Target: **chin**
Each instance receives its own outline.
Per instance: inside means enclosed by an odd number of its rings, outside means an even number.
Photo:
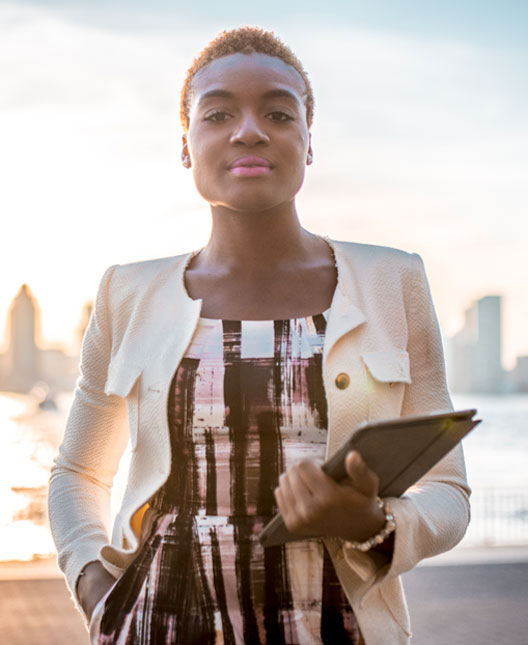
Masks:
[[[276,194],[270,194],[270,191],[260,191],[256,189],[251,189],[234,195],[212,195],[202,191],[201,196],[213,207],[217,207],[240,212],[263,212],[274,208],[284,203],[293,201],[294,195],[285,196]]]
[[[287,200],[268,200],[256,199],[234,200],[227,203],[217,204],[224,208],[237,212],[244,213],[261,213],[269,211],[281,206],[294,200],[291,198]]]
[[[201,196],[213,207],[219,207],[239,212],[264,212],[293,202],[302,185],[300,181],[298,187],[291,187],[289,191],[272,190],[269,186],[265,188],[255,185],[251,186],[249,185],[243,190],[232,191],[231,194],[225,192],[221,195],[215,194],[211,194],[206,191],[201,192]]]

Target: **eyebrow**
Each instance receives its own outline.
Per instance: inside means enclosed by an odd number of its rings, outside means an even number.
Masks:
[[[262,96],[263,99],[280,98],[288,98],[295,101],[298,105],[300,102],[298,96],[294,93],[287,89],[277,88],[265,92]],[[200,104],[210,98],[221,98],[232,99],[236,97],[232,92],[221,89],[214,89],[209,91],[208,91],[201,95],[198,102]]]

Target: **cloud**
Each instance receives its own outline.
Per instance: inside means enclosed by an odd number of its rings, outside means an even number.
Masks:
[[[99,30],[93,27],[70,23],[59,17],[45,14],[39,10],[23,9],[18,20],[14,20],[12,11],[0,6],[2,38],[0,42],[0,55],[2,62],[3,81],[0,96],[0,106],[4,108],[41,105],[65,108],[87,108],[130,100],[162,108],[173,103],[179,80],[183,75],[187,61],[167,39],[147,35],[139,37],[133,35]]]

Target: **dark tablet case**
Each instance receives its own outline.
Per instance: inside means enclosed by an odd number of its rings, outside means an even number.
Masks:
[[[352,435],[322,467],[325,472],[336,481],[341,481],[346,475],[344,462],[349,450],[357,450],[371,469],[376,472],[380,480],[379,497],[398,497],[427,472],[443,457],[454,448],[456,444],[481,421],[472,419],[477,410],[468,410],[409,417],[402,417],[394,420],[362,424],[354,431]],[[264,528],[259,535],[260,544],[267,547],[290,541],[303,539],[303,536],[290,534],[278,513]]]

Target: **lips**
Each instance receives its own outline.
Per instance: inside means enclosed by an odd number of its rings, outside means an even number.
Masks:
[[[228,167],[231,173],[237,176],[253,177],[260,176],[267,174],[272,171],[272,164],[265,158],[253,155],[247,155],[236,160]]]

